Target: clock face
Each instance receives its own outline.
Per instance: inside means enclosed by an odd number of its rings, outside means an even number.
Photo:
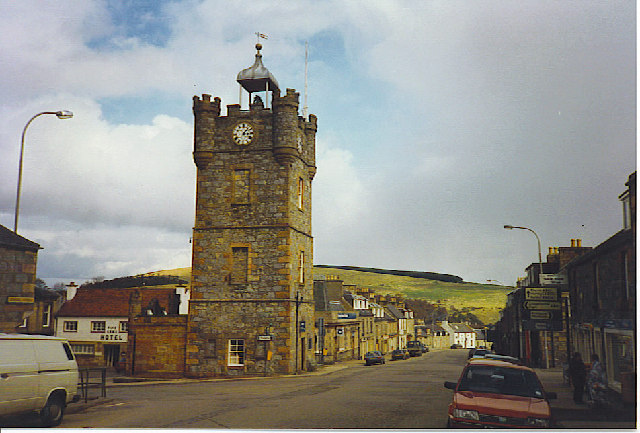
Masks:
[[[232,135],[235,142],[239,145],[248,145],[252,140],[254,135],[254,131],[252,126],[248,123],[243,122],[236,125],[233,131]]]
[[[301,134],[298,134],[297,139],[297,148],[299,153],[302,153],[303,149],[303,139]]]

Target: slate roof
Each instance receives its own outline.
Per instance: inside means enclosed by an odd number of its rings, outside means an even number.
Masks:
[[[403,319],[405,318],[404,313],[399,310],[395,305],[390,304],[386,306],[386,308],[391,315],[393,317],[397,319]]]
[[[136,288],[104,289],[95,289],[79,288],[74,298],[63,305],[56,316],[61,317],[128,317],[129,311],[129,302],[130,296]],[[169,296],[176,291],[172,288],[137,288],[140,290],[143,310],[153,299],[157,299],[162,307],[168,310]]]
[[[448,323],[448,325],[455,331],[453,332],[466,333],[470,333],[475,331],[467,325],[462,323]]]
[[[29,251],[36,252],[41,249],[40,245],[25,238],[12,231],[6,227],[0,224],[0,246],[5,247],[16,250],[24,250]]]

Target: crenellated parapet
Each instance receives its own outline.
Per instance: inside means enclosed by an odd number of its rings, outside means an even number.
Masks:
[[[274,94],[273,104],[274,120],[274,128],[273,147],[274,155],[279,164],[286,165],[293,163],[298,157],[297,143],[299,130],[298,123],[299,94],[293,89],[288,88],[285,95],[281,96]]]
[[[214,141],[215,121],[220,115],[220,108],[221,100],[217,96],[211,101],[211,95],[207,94],[203,94],[201,99],[197,96],[193,96],[194,130],[195,128],[194,141],[194,148],[193,155],[195,163],[198,168],[203,168],[213,159]]]

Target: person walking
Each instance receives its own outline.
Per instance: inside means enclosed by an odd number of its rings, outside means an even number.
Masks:
[[[572,384],[574,388],[573,399],[576,404],[583,404],[583,397],[586,378],[586,368],[580,353],[576,352],[570,361],[569,366],[569,375],[571,379]]]
[[[591,359],[592,363],[587,382],[587,386],[591,400],[595,406],[599,406],[606,401],[606,391],[608,383],[606,373],[601,363],[597,354],[592,354]]]

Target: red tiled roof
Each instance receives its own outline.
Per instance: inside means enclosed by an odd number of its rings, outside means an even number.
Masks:
[[[175,293],[175,288],[145,288],[94,289],[79,288],[75,297],[71,300],[63,304],[57,315],[59,317],[127,317],[129,313],[129,302],[130,296],[135,289],[139,289],[142,296],[142,308],[145,308],[154,298],[158,300],[161,306],[168,310],[168,305],[169,295]]]

